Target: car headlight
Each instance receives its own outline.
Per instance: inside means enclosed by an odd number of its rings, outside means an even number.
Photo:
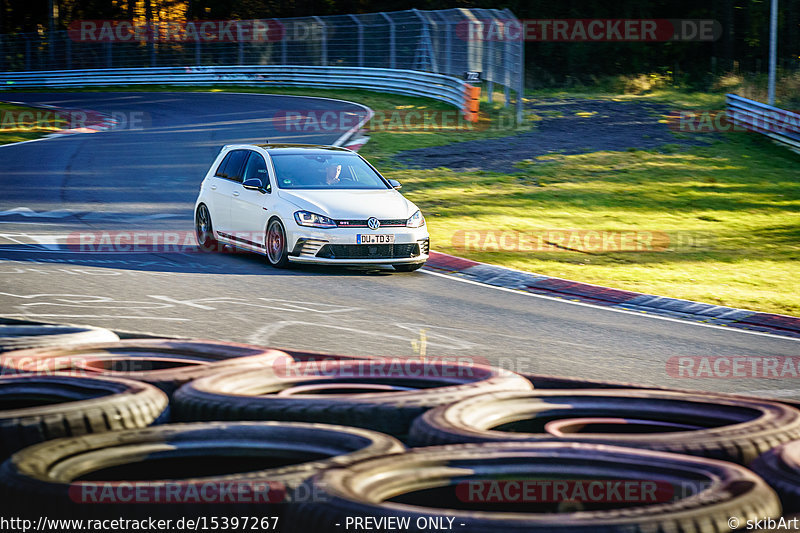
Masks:
[[[421,212],[422,211],[417,210],[407,221],[406,225],[407,227],[416,228],[421,227],[425,225],[425,220]]]
[[[322,228],[332,228],[337,227],[336,222],[327,217],[306,211],[299,211],[294,213],[294,217],[298,225],[304,226]]]

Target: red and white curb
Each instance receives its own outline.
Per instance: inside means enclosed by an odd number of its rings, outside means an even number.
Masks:
[[[520,271],[504,267],[482,263],[438,252],[432,251],[425,267],[479,283],[601,306],[690,320],[703,323],[800,338],[800,318],[792,316],[759,312],[611,288]]]

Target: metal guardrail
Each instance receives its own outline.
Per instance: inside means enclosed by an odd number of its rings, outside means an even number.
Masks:
[[[17,72],[0,73],[0,89],[39,88],[52,88],[157,84],[180,85],[220,85],[224,84],[268,86],[296,86],[330,88],[336,87],[364,89],[431,98],[451,104],[462,110],[467,109],[468,99],[467,94],[468,84],[454,77],[418,71],[375,68],[265,65],[237,65],[222,67],[168,67]]]
[[[505,38],[505,28],[521,24],[509,9],[452,8],[441,10],[419,10],[242,21],[224,21],[235,24],[256,22],[271,29],[263,38],[252,38],[255,32],[231,34],[231,39],[172,38],[170,32],[155,31],[151,38],[106,33],[74,31],[73,25],[81,26],[81,21],[73,20],[69,31],[46,31],[0,35],[0,71],[16,72],[174,67],[200,65],[226,68],[232,65],[247,67],[251,65],[367,68],[422,72],[463,79],[468,71],[478,77],[487,100],[491,104],[496,88],[502,88],[504,106],[510,106],[515,92],[517,119],[522,121],[524,84],[524,42],[520,39]],[[180,20],[183,3],[170,18],[161,18],[163,13],[155,13],[151,24],[162,26]],[[188,20],[185,24],[203,27],[203,20]],[[411,94],[398,83],[392,92]],[[123,25],[140,24],[144,21],[115,21]],[[498,38],[483,38],[491,31]]]
[[[800,154],[800,114],[774,107],[769,105],[732,94],[727,94],[728,117],[735,124],[748,130],[757,132],[765,135],[774,141]]]

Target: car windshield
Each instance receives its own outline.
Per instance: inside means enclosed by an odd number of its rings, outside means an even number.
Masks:
[[[273,154],[272,158],[279,187],[285,189],[385,189],[390,188],[368,164],[355,154],[339,153],[331,154]]]

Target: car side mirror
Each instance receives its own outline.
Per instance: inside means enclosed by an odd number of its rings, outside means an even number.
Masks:
[[[395,189],[400,189],[403,187],[402,186],[399,181],[393,179],[389,179],[388,181],[391,186]]]
[[[269,189],[264,187],[262,181],[257,178],[251,178],[245,180],[242,185],[244,189],[251,190],[255,190],[259,191],[263,193],[269,192]]]

